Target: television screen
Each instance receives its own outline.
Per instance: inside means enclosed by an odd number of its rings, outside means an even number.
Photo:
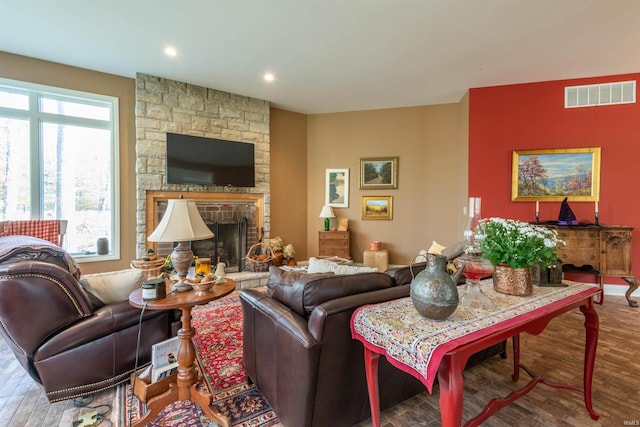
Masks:
[[[167,133],[167,184],[196,184],[213,186],[255,187],[254,148],[253,144],[171,133]]]

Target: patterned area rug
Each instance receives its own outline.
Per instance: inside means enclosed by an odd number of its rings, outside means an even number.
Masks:
[[[203,306],[197,306],[192,309],[192,324],[196,330],[196,334],[193,338],[198,361],[204,374],[207,386],[213,397],[212,404],[217,411],[230,417],[232,426],[245,427],[263,427],[282,426],[268,403],[254,385],[248,383],[242,363],[242,309],[237,291],[228,296]],[[174,403],[165,408],[150,425],[154,427],[160,426],[167,427],[187,426],[192,427],[218,427],[217,423],[210,420],[197,405],[190,401]],[[118,389],[118,401],[120,405],[120,425],[129,426],[130,422],[135,422],[146,409],[142,403],[132,396],[131,389],[128,383]]]

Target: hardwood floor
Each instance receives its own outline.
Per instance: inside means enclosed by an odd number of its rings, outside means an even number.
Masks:
[[[640,364],[638,340],[640,309],[629,308],[624,297],[607,296],[604,306],[597,306],[600,322],[600,332],[594,377],[593,404],[601,419],[594,421],[589,417],[580,394],[538,385],[527,395],[499,411],[496,415],[485,422],[483,426],[611,426],[638,425],[640,421]],[[32,427],[71,426],[78,417],[90,410],[74,407],[73,401],[49,404],[39,386],[35,384],[18,363],[4,341],[0,337],[0,356],[4,363],[0,367],[0,426],[28,426]],[[584,346],[583,315],[577,310],[554,319],[540,336],[521,335],[521,361],[535,372],[557,381],[580,385],[582,381],[582,365]],[[464,396],[465,401],[464,420],[474,416],[493,397],[502,397],[524,385],[528,378],[523,372],[518,383],[511,382],[512,354],[509,342],[507,360],[494,357],[464,372],[465,387]],[[435,386],[433,396],[426,391],[382,413],[381,427],[439,426],[438,390]],[[97,395],[89,405],[114,404],[115,389]],[[117,416],[114,410],[107,417],[115,427]],[[358,427],[371,426],[371,421],[359,423]],[[105,421],[100,425],[110,425]]]

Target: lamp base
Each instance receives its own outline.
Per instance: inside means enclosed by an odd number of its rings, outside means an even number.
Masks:
[[[181,276],[180,280],[172,285],[171,290],[173,292],[182,292],[189,291],[193,289],[191,285],[188,283],[184,282],[182,277]]]
[[[172,264],[180,279],[179,281],[172,285],[172,292],[182,292],[192,290],[192,286],[184,281],[191,266],[193,261],[193,252],[186,242],[179,242],[177,246],[174,249],[171,260]]]

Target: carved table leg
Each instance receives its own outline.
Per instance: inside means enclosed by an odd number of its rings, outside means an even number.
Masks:
[[[637,308],[638,304],[635,300],[631,300],[631,294],[639,287],[639,283],[637,278],[633,276],[630,276],[626,277],[622,277],[622,279],[626,281],[629,285],[629,289],[626,291],[625,296],[627,300],[630,307],[634,307]]]

